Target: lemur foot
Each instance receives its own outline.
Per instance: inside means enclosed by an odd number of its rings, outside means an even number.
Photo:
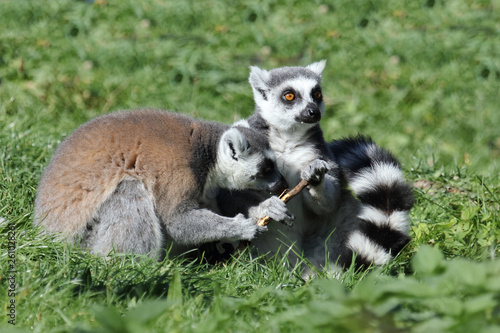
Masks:
[[[301,178],[309,182],[310,185],[315,186],[319,185],[324,178],[325,174],[330,170],[329,164],[325,161],[320,159],[314,159],[301,173]]]
[[[280,222],[290,227],[293,225],[294,216],[288,210],[285,203],[275,196],[267,199],[261,203],[256,207],[251,208],[249,211],[249,217],[260,219],[268,215],[272,220]]]

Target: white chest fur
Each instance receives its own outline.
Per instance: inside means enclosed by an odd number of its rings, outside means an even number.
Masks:
[[[275,153],[278,168],[287,181],[291,189],[298,184],[301,178],[301,173],[307,165],[318,157],[314,145],[297,132],[286,135],[282,133],[281,134],[276,131],[271,130],[269,140],[271,147]],[[308,228],[308,224],[304,215],[304,200],[303,193],[299,193],[299,195],[293,199],[293,203],[286,205],[295,217],[293,228],[287,228],[274,224],[269,229],[269,236],[278,238],[283,240],[285,244],[290,244],[295,242],[297,246],[301,247],[302,237]]]
[[[281,134],[271,129],[269,140],[271,146],[276,156],[278,168],[289,184],[290,188],[294,186],[300,181],[300,173],[308,164],[318,157],[314,145],[304,140],[303,135],[296,134],[286,135]]]

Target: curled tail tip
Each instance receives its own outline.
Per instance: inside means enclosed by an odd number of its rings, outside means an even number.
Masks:
[[[357,269],[366,269],[371,266],[383,266],[387,264],[396,257],[411,240],[409,236],[405,234],[399,234],[397,239],[395,239],[391,242],[384,242],[387,244],[381,244],[362,232],[357,231],[350,236],[346,244],[348,249],[351,254],[351,259],[354,255],[354,263]],[[344,268],[348,268],[349,265],[343,264]],[[351,262],[346,263],[350,264]]]

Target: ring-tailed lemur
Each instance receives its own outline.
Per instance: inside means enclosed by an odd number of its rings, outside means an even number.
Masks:
[[[385,264],[409,241],[408,230],[409,226],[408,211],[413,203],[412,191],[404,179],[398,163],[388,152],[378,147],[368,139],[358,138],[335,141],[327,144],[318,123],[325,112],[321,89],[321,77],[326,61],[321,61],[305,67],[283,67],[268,71],[252,66],[249,79],[256,104],[255,113],[248,119],[237,123],[260,131],[266,134],[276,155],[278,168],[289,184],[296,185],[301,178],[310,181],[310,186],[287,205],[295,217],[294,227],[290,229],[276,223],[268,225],[269,231],[253,240],[251,247],[261,253],[286,253],[293,244],[295,250],[318,267],[327,265],[344,267],[351,262],[353,252],[357,254],[357,264]],[[223,213],[231,215],[249,208],[224,205],[226,200],[241,193],[225,193],[219,200]],[[348,191],[347,186],[351,188],[356,198]],[[325,253],[329,262],[325,263]]]
[[[180,254],[191,246],[223,238],[249,240],[266,229],[256,225],[257,219],[270,214],[274,219],[290,222],[292,218],[285,205],[275,196],[252,208],[246,218],[240,213],[233,218],[223,217],[206,208],[212,206],[218,188],[267,190],[277,194],[287,185],[276,167],[274,155],[265,136],[251,129],[197,120],[175,113],[146,109],[124,112],[117,112],[96,118],[79,127],[60,145],[41,177],[35,204],[35,224],[39,224],[48,232],[61,234],[69,240],[75,240],[93,253],[107,255],[111,250],[162,257],[164,248],[171,248],[171,254]]]

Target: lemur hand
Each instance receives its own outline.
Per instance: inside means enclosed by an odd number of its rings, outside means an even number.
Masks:
[[[308,181],[310,185],[315,186],[319,185],[324,178],[325,174],[330,170],[329,164],[325,161],[320,159],[316,159],[311,162],[301,173],[301,178]]]
[[[280,222],[290,227],[293,225],[293,221],[294,217],[288,210],[285,203],[275,196],[270,197],[272,198],[267,199],[261,203],[257,206],[249,209],[249,216],[252,218],[260,219],[266,216],[268,216],[273,220]]]

